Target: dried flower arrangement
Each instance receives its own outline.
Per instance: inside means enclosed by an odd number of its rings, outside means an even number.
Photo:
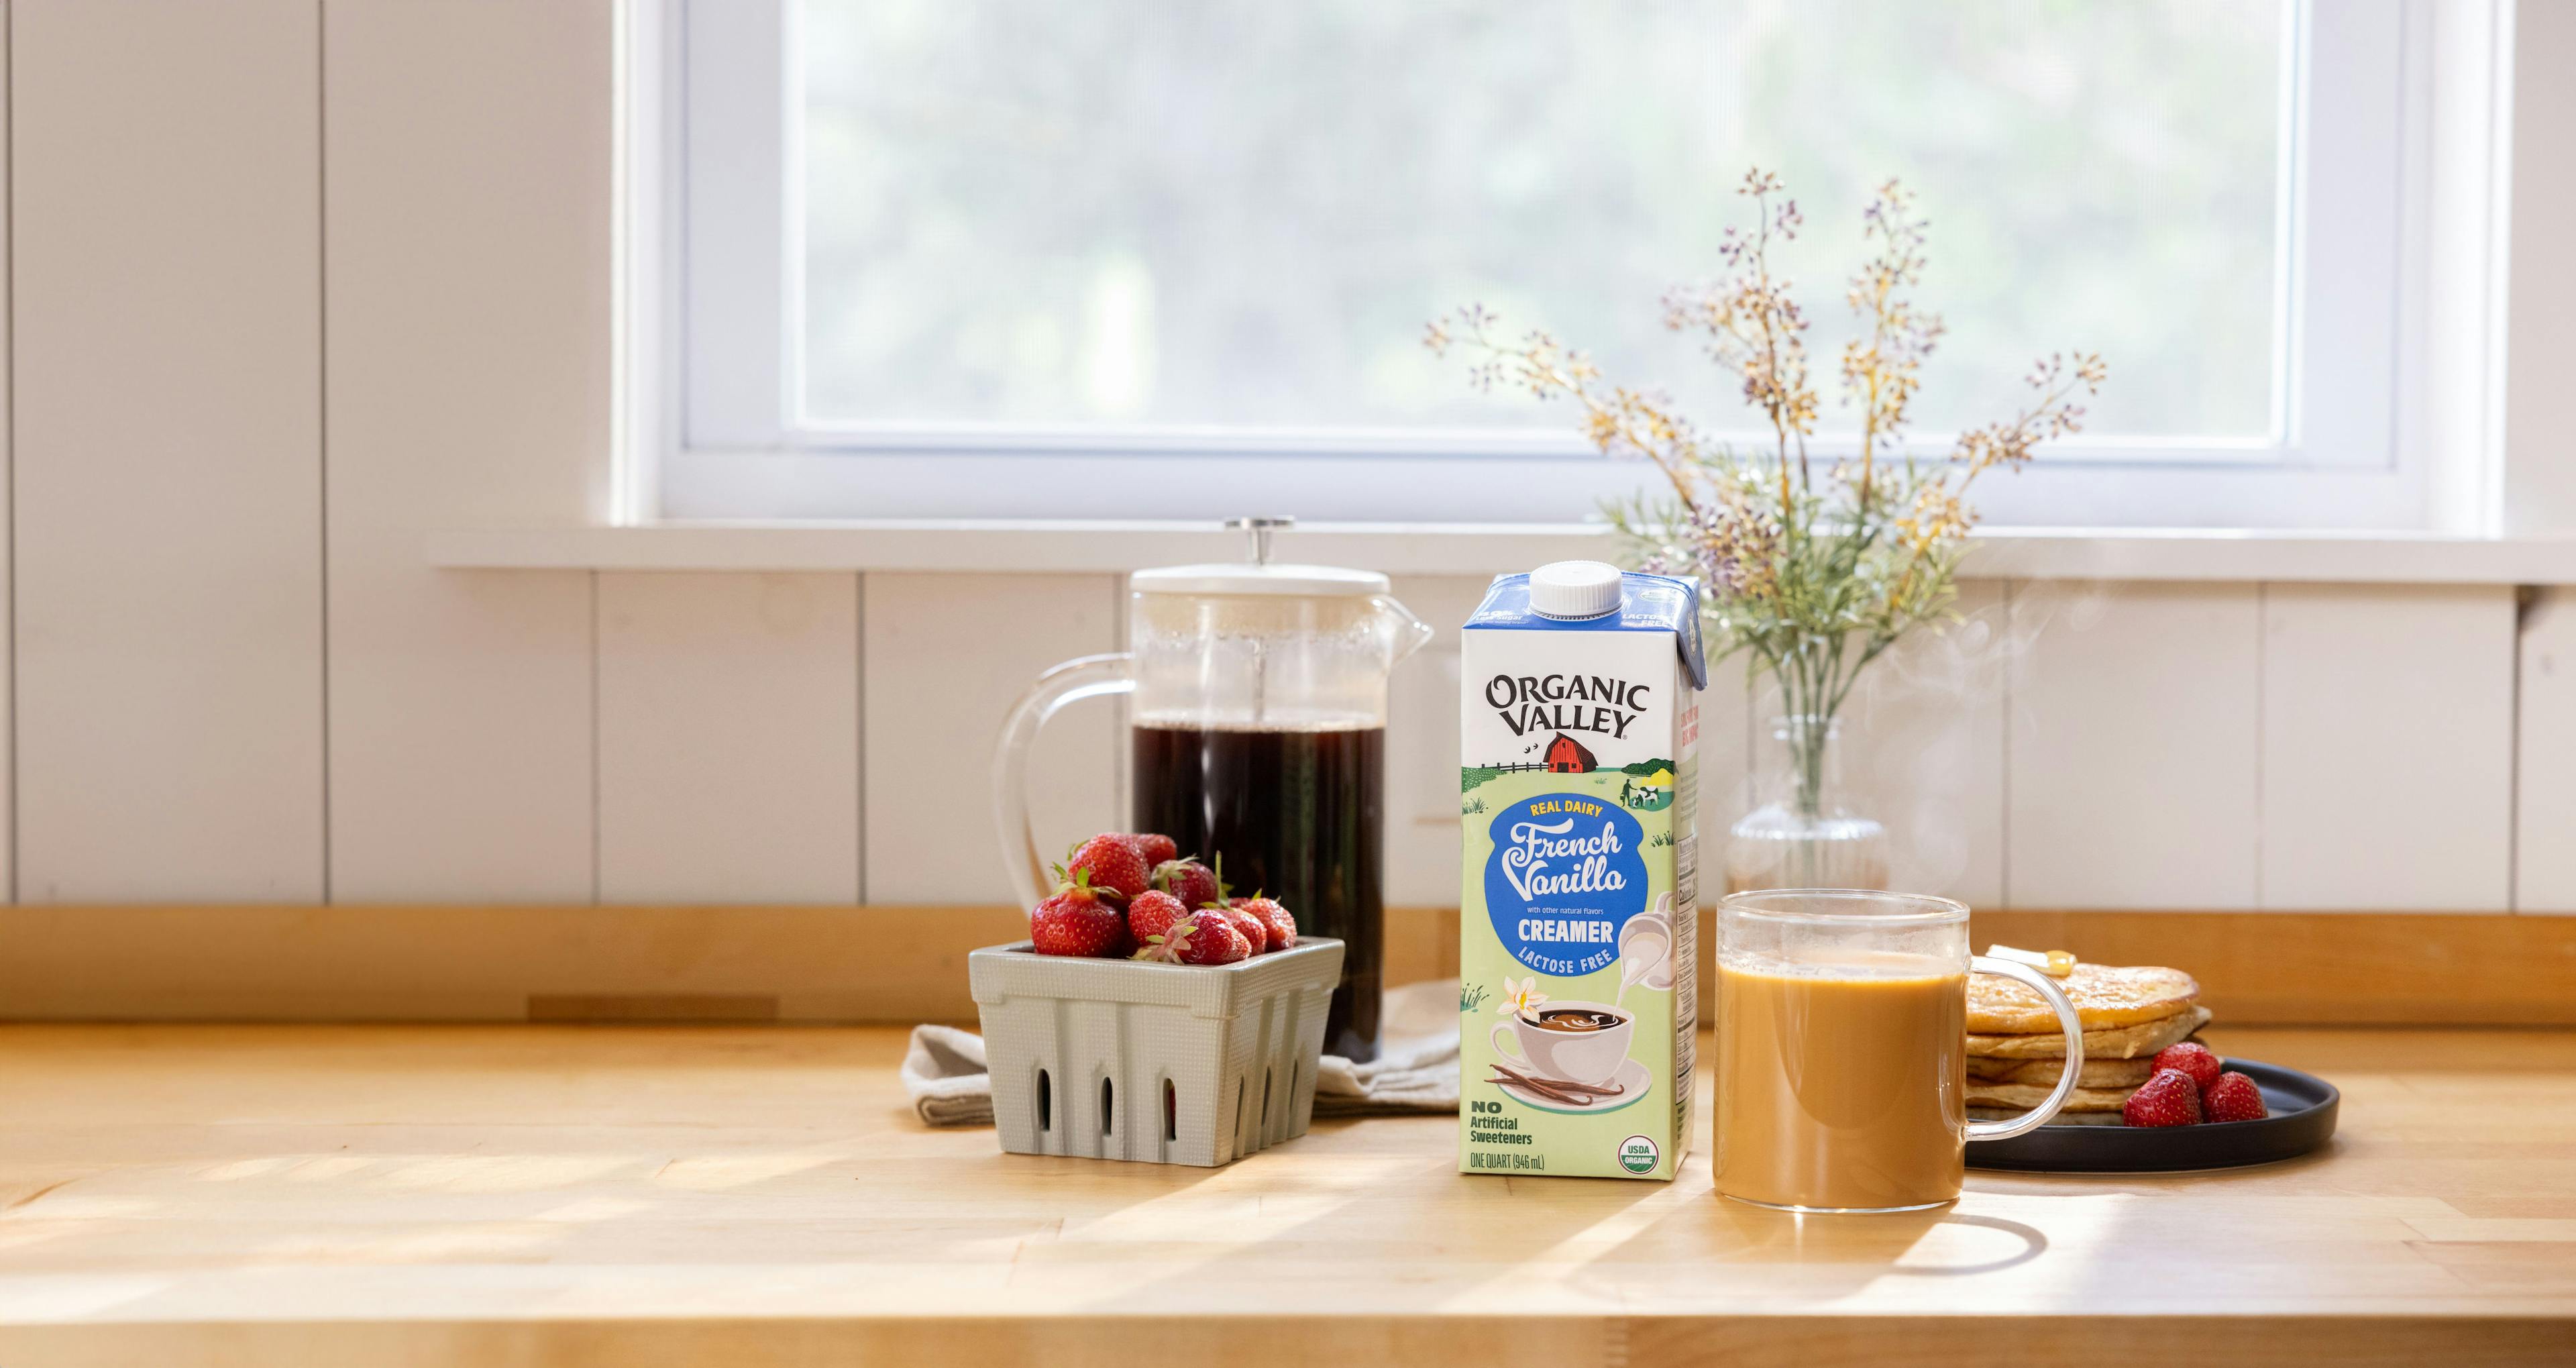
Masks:
[[[1729,227],[1717,248],[1726,278],[1669,292],[1662,303],[1666,328],[1699,336],[1711,361],[1740,379],[1745,401],[1768,421],[1769,447],[1745,452],[1703,437],[1662,395],[1609,382],[1586,356],[1537,329],[1503,342],[1491,312],[1471,305],[1430,323],[1425,343],[1440,356],[1457,347],[1473,354],[1472,383],[1524,387],[1542,400],[1573,399],[1586,435],[1603,453],[1652,460],[1670,489],[1607,509],[1638,569],[1699,576],[1712,656],[1744,652],[1777,680],[1790,721],[1797,808],[1811,818],[1821,810],[1825,747],[1835,717],[1862,671],[1914,626],[1950,616],[1956,570],[1975,516],[1964,495],[1982,473],[2025,465],[2040,442],[2079,431],[2084,411],[2074,400],[2096,392],[2107,374],[2098,354],[2049,355],[2025,379],[2034,397],[2015,415],[1962,433],[1944,456],[1919,460],[1903,442],[1923,363],[1944,335],[1941,317],[1918,307],[1910,294],[1924,272],[1927,225],[1900,183],[1886,182],[1862,214],[1862,239],[1873,248],[1845,295],[1862,328],[1840,351],[1840,382],[1861,423],[1856,453],[1835,457],[1819,481],[1808,451],[1821,404],[1809,372],[1808,319],[1771,261],[1775,246],[1795,238],[1804,221],[1777,177],[1756,168],[1739,187],[1755,208],[1750,232]]]

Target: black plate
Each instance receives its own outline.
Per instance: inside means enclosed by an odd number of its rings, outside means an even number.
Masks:
[[[2324,1146],[2335,1131],[2340,1092],[2326,1081],[2295,1069],[2230,1058],[2224,1065],[2254,1079],[2271,1114],[2261,1120],[2156,1128],[2134,1128],[2112,1125],[2046,1125],[2008,1140],[1968,1142],[1965,1157],[1968,1167],[2001,1170],[2099,1173],[2204,1170],[2268,1163],[2301,1155]]]

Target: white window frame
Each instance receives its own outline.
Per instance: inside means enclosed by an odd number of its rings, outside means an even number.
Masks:
[[[628,180],[625,277],[630,362],[619,520],[1138,517],[1139,505],[1120,491],[1155,489],[1158,517],[1210,517],[1262,509],[1319,520],[1512,523],[1580,519],[1603,497],[1647,486],[1651,470],[1588,451],[1563,413],[1538,412],[1562,427],[1319,429],[797,421],[798,184],[793,0],[634,0],[629,20]],[[2503,190],[2479,180],[2470,230],[2435,223],[2432,210],[2437,0],[2300,0],[2282,106],[2281,259],[2272,432],[2263,439],[2182,441],[2095,436],[2053,445],[2017,478],[1980,484],[1981,508],[1994,525],[2493,529],[2493,500],[2455,491],[2493,488],[2497,441],[2433,440],[2426,376],[2461,373],[2483,393],[2493,364],[2486,311],[2472,311],[2482,366],[2436,365],[2456,344],[2425,336],[2428,318],[2458,332],[2430,303],[2452,274],[2501,293],[2495,262],[2433,263],[2430,243],[2496,242],[2482,214],[2503,212]],[[2499,163],[2494,143],[2452,129],[2439,140],[2442,157]],[[2463,79],[2492,79],[2492,52]],[[2491,109],[2504,93],[2481,92],[2468,106]],[[1916,450],[1940,450],[1938,438],[1918,433]]]

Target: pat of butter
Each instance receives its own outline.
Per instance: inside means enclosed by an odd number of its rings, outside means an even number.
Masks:
[[[2053,978],[2065,978],[2071,976],[2077,962],[2076,957],[2070,952],[2059,950],[2044,952],[2025,950],[1998,944],[1991,945],[1986,953],[1989,957],[2008,960],[2027,965]]]

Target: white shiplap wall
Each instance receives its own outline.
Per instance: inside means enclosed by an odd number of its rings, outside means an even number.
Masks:
[[[2005,897],[2015,905],[2045,907],[2247,908],[2260,906],[2260,586],[2247,584],[2115,586],[2024,582],[2011,590]]]
[[[441,574],[422,565],[419,541],[438,526],[582,521],[604,513],[609,423],[611,53],[608,2],[420,4],[330,0],[322,6],[324,255],[314,264],[324,285],[327,507],[320,531],[329,549],[331,897],[342,902],[429,899],[587,900],[596,895],[592,581],[587,573]]]
[[[1002,868],[989,795],[993,741],[1011,704],[1042,669],[1064,660],[1119,649],[1122,635],[1118,582],[1107,576],[876,574],[864,576],[864,776],[867,897],[876,903],[1006,903],[1016,896]],[[1088,834],[1126,825],[1120,783],[1124,747],[1114,699],[1074,703],[1041,735],[1033,751],[1030,807],[1041,853],[1059,852]]]
[[[598,579],[598,732],[599,897],[610,902],[855,902],[860,899],[859,582],[853,575],[601,574]]]
[[[991,736],[1011,698],[1040,667],[1121,640],[1119,585],[1110,575],[461,572],[429,569],[422,546],[440,528],[583,523],[606,509],[611,375],[611,0],[414,5],[378,0],[14,0],[9,5],[9,403],[12,593],[9,854],[20,899],[990,902],[1005,897],[985,790]],[[1986,583],[1966,585],[1960,626],[1910,644],[1880,667],[1847,716],[1853,803],[1891,822],[1897,878],[1992,907],[2576,908],[2576,612],[2562,596],[2521,611],[2510,588]],[[1395,677],[1388,796],[1390,900],[1446,902],[1455,887],[1456,630],[1481,577],[1410,575],[1396,589],[1443,634]],[[1117,822],[1123,757],[1113,705],[1071,713],[1043,745],[1037,806],[1044,843]],[[1713,838],[1760,786],[1769,710],[1728,664],[1705,701],[1704,828]]]
[[[2576,914],[2576,591],[2552,590],[2537,597],[2527,608],[2521,641],[2517,719],[2515,908],[2525,911]]]
[[[2508,906],[2512,873],[2516,602],[2509,587],[2274,585],[2263,595],[2261,801],[2263,906],[2290,909],[2362,908],[2431,911]]]
[[[32,0],[11,7],[11,174],[17,889],[25,901],[317,900],[324,894],[324,772],[319,23],[311,0],[240,0],[178,7],[144,0]]]
[[[0,785],[0,831],[8,837],[0,842],[0,892],[17,897],[16,795],[18,786],[15,739],[16,695],[16,633],[14,476],[0,480],[0,601],[9,604],[8,632],[0,635],[0,718],[10,722],[0,728],[0,766],[5,766],[9,781]],[[14,384],[0,385],[0,463],[14,471]],[[0,88],[0,179],[11,176],[12,102]],[[11,327],[0,326],[0,375],[15,376]],[[14,291],[8,272],[0,272],[0,320],[12,316]],[[11,259],[12,233],[7,214],[0,214],[0,263]],[[0,22],[0,74],[9,70],[11,25]],[[6,7],[0,7],[0,18],[7,15]]]

